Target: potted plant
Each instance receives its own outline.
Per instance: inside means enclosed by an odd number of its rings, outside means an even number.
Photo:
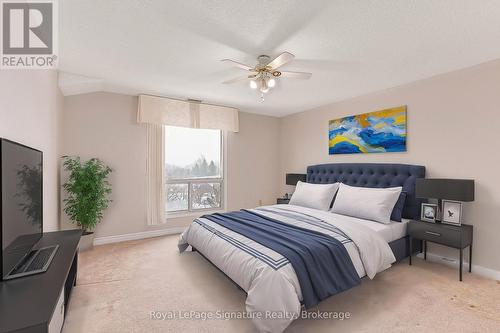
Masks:
[[[107,179],[112,170],[97,158],[93,158],[87,161],[82,162],[79,157],[63,156],[63,166],[65,170],[69,172],[69,178],[63,186],[63,188],[67,193],[67,197],[63,200],[64,204],[64,212],[69,216],[70,220],[82,229],[82,237],[79,246],[80,251],[92,248],[94,235],[93,231],[97,224],[101,222],[103,217],[103,212],[108,206],[111,201],[109,197],[111,190],[111,186]]]

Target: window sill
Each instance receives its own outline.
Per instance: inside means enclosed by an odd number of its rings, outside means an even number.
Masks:
[[[192,211],[188,212],[178,212],[166,213],[166,220],[178,218],[191,217],[199,217],[206,214],[210,214],[224,212],[225,210],[224,208],[220,208],[218,209],[212,209],[202,210],[195,212]]]

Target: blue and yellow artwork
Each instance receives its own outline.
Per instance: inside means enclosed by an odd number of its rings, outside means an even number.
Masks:
[[[329,121],[329,154],[375,153],[390,152],[399,152],[406,151],[406,106],[392,108],[333,120]]]

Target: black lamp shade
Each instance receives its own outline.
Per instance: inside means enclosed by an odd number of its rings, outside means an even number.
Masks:
[[[416,196],[419,198],[427,198],[451,200],[466,202],[474,201],[474,193],[475,191],[474,180],[468,179],[432,179],[418,178],[416,181]]]
[[[299,174],[291,173],[287,173],[286,176],[286,185],[291,185],[295,186],[298,182],[299,181],[306,182],[306,174]]]

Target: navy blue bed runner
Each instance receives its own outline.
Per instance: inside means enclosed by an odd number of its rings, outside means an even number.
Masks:
[[[332,295],[336,294],[360,284],[360,279],[345,247],[339,240],[322,233],[288,224],[248,210],[242,210],[233,212],[213,214],[201,216],[248,238],[264,246],[273,250],[289,260],[297,275],[301,288],[305,307],[309,308]]]

